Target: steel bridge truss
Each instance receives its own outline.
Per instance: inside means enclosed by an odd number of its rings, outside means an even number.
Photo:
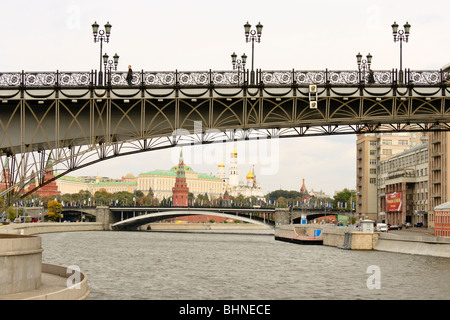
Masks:
[[[406,84],[398,84],[396,71],[374,71],[375,83],[367,84],[367,76],[357,71],[259,71],[257,85],[248,85],[239,73],[230,71],[218,72],[135,72],[131,85],[126,84],[124,72],[111,73],[107,86],[96,86],[94,72],[71,72],[0,73],[0,162],[2,173],[8,170],[11,174],[0,196],[22,189],[35,179],[39,186],[26,193],[21,193],[23,197],[50,181],[45,179],[45,169],[49,158],[58,172],[55,179],[75,170],[115,157],[179,146],[203,145],[236,141],[265,140],[292,137],[411,131],[449,131],[450,115],[450,92],[447,71],[407,71]]]

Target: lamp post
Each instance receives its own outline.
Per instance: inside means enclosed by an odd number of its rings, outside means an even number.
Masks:
[[[403,27],[404,27],[404,30],[398,30],[399,25],[395,22],[391,25],[393,33],[394,41],[395,42],[399,42],[400,44],[400,66],[399,79],[400,83],[403,83],[403,78],[402,57],[402,42],[408,42],[409,35],[410,33],[410,29],[411,25],[407,22],[406,23]]]
[[[119,57],[117,54],[117,53],[113,56],[113,60],[109,59],[108,61],[109,57],[106,52],[103,56],[103,62],[105,69],[105,84],[106,82],[106,75],[108,75],[108,82],[110,85],[111,79],[111,72],[114,67],[114,71],[117,71],[117,69]]]
[[[100,67],[98,77],[98,84],[101,85],[103,84],[102,61],[102,53],[103,41],[104,41],[109,44],[109,39],[112,25],[107,22],[108,23],[104,25],[104,30],[99,30],[99,26],[95,21],[93,25],[92,23],[92,27],[94,38],[94,43],[100,42]]]
[[[362,59],[362,56],[359,52],[356,56],[357,60],[357,62],[360,78],[360,82],[363,82],[363,79],[365,82],[365,76],[366,70],[369,71],[370,71],[370,67],[372,60],[372,55],[369,53],[366,57],[366,59]],[[362,78],[361,75],[361,69],[363,72]]]
[[[254,45],[255,41],[259,43],[260,43],[261,39],[261,35],[263,26],[259,22],[256,26],[256,30],[249,30],[251,29],[251,25],[247,22],[244,26],[245,36],[247,44],[249,42],[253,43],[252,44],[252,60],[250,78],[251,84],[255,84],[254,60]]]
[[[240,82],[240,71],[242,68],[243,76],[243,83],[245,83],[245,68],[247,57],[245,54],[245,52],[241,57],[241,59],[237,59],[237,55],[233,52],[232,56],[231,54],[233,70],[238,70],[238,85]]]

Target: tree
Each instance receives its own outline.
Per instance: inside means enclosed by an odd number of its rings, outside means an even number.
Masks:
[[[56,221],[61,218],[62,218],[62,204],[56,201],[52,200],[48,202],[47,207],[47,218],[52,221]]]

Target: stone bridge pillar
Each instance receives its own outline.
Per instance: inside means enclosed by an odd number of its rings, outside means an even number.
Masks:
[[[97,222],[101,222],[103,225],[104,230],[111,230],[111,225],[115,222],[111,211],[108,206],[98,206],[95,211],[96,219]]]
[[[276,208],[275,211],[275,224],[276,226],[280,225],[284,225],[289,224],[292,222],[291,217],[291,213],[289,208]]]

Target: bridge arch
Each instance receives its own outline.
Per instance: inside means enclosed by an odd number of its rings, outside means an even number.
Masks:
[[[126,230],[135,229],[139,226],[158,221],[170,218],[180,217],[182,216],[201,215],[216,216],[238,220],[249,223],[268,227],[273,229],[273,225],[264,222],[257,219],[245,217],[227,213],[219,212],[208,211],[194,210],[187,209],[185,210],[169,210],[160,212],[149,213],[122,220],[111,225],[112,228],[118,230]]]

